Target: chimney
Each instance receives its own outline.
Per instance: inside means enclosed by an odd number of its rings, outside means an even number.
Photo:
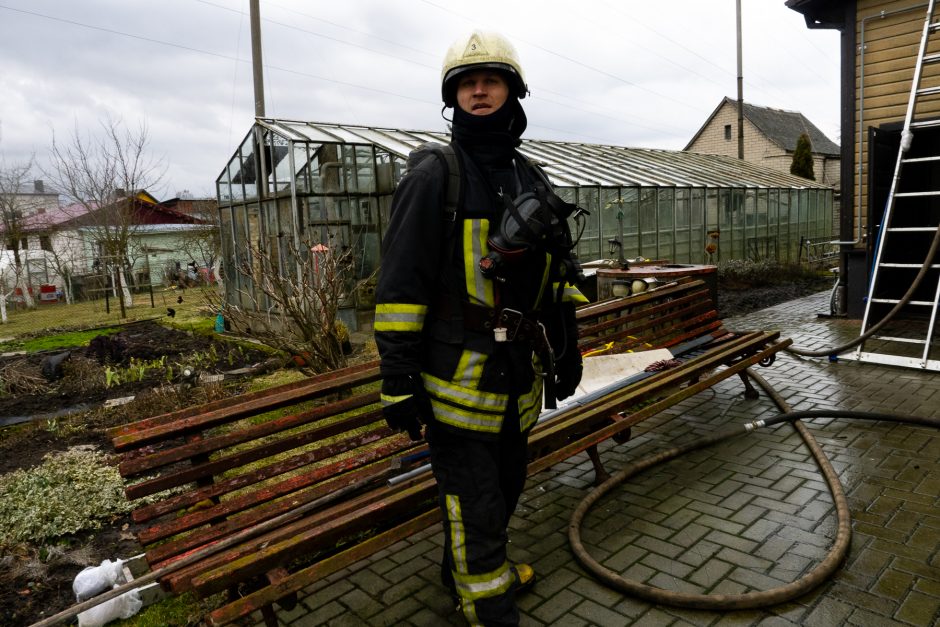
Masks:
[[[43,180],[35,180],[34,183],[34,189],[35,193],[44,193],[44,184]]]
[[[125,189],[123,188],[116,188],[114,191],[114,196],[117,198],[122,198],[126,196],[127,194]]]

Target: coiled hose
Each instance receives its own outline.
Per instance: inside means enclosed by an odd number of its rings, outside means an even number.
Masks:
[[[811,350],[791,345],[783,350],[796,355],[808,357],[818,357],[835,356],[859,345],[875,334],[897,314],[902,308],[908,304],[929,270],[933,259],[940,248],[940,226],[938,226],[924,263],[905,294],[884,317],[867,331],[851,341],[835,347],[817,350]]]
[[[834,410],[792,411],[783,398],[760,375],[748,369],[746,373],[764,389],[783,413],[767,420],[724,428],[699,440],[652,455],[630,464],[614,474],[589,494],[574,511],[569,522],[568,536],[575,557],[592,575],[609,587],[655,604],[702,610],[732,610],[749,609],[778,604],[801,596],[824,582],[836,569],[846,556],[850,545],[851,530],[849,506],[837,475],[815,438],[800,420],[819,417],[865,419],[917,424],[940,427],[940,419],[889,413],[876,413]],[[670,591],[627,579],[600,564],[587,551],[582,543],[580,530],[584,517],[595,503],[614,488],[633,476],[657,464],[722,441],[748,433],[759,427],[776,425],[783,422],[792,422],[806,444],[821,471],[833,497],[838,524],[835,541],[827,556],[811,571],[796,581],[770,590],[735,594],[698,594]]]

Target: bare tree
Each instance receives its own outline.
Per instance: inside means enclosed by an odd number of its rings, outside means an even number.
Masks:
[[[82,215],[75,218],[90,235],[93,251],[110,277],[116,294],[120,292],[121,316],[126,317],[125,308],[132,305],[126,277],[126,273],[137,221],[135,217],[139,208],[136,196],[137,192],[159,186],[165,173],[165,162],[150,155],[148,127],[143,122],[134,130],[127,129],[121,120],[108,118],[100,122],[100,130],[96,133],[82,133],[76,126],[67,142],[63,143],[53,136],[50,158],[52,164],[50,176],[64,195],[82,209]]]
[[[34,167],[33,158],[25,161],[7,164],[5,160],[0,160],[0,229],[2,229],[3,245],[0,250],[7,249],[12,255],[12,268],[1,268],[10,265],[8,259],[0,259],[0,300],[4,301],[0,306],[0,317],[3,323],[7,322],[5,302],[8,295],[19,290],[26,308],[35,308],[35,302],[31,295],[23,251],[23,242],[27,233],[28,218],[36,209],[28,196],[22,193],[28,184],[32,184],[32,176]]]
[[[246,286],[229,295],[226,303],[218,293],[213,304],[221,309],[235,331],[251,335],[267,345],[293,356],[301,369],[308,373],[320,373],[344,367],[347,363],[348,331],[338,318],[339,307],[349,295],[352,249],[336,251],[322,244],[302,242],[299,247],[293,244],[287,245],[284,257],[248,244],[242,263],[233,270],[243,279],[240,283]]]

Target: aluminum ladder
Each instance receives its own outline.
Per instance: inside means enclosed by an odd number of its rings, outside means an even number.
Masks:
[[[899,304],[921,268],[931,260],[926,259],[932,241],[940,226],[930,219],[931,207],[937,212],[934,202],[940,202],[940,189],[901,191],[901,175],[904,168],[935,167],[940,160],[940,142],[933,142],[930,155],[909,156],[915,130],[930,127],[940,127],[940,118],[914,122],[918,100],[940,95],[940,75],[931,78],[938,85],[921,87],[924,66],[940,63],[940,53],[926,53],[932,34],[935,41],[940,40],[940,22],[934,22],[935,0],[929,0],[894,172],[876,247],[876,255],[861,328],[861,335],[865,335],[883,318],[885,313]],[[930,358],[940,297],[940,264],[933,263],[923,278],[920,287],[898,313],[913,314],[901,323],[888,322],[847,357],[862,361],[935,371],[940,371],[940,358]],[[905,257],[922,254],[923,262],[911,263],[909,258],[900,261],[890,258],[900,250]],[[932,301],[928,291],[936,281]],[[883,315],[872,314],[873,304]],[[892,238],[892,246],[886,247],[888,238]]]

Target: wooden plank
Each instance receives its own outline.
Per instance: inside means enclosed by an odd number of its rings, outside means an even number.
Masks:
[[[206,528],[196,530],[177,539],[148,548],[146,555],[148,562],[152,564],[166,561],[200,546],[220,540],[244,529],[349,486],[358,485],[365,489],[388,479],[393,469],[392,459],[384,459],[370,466],[331,476],[319,483],[315,483],[309,487],[290,493],[290,497],[264,503],[245,514],[240,514]]]
[[[123,477],[131,477],[157,468],[247,442],[282,432],[342,413],[370,405],[379,402],[379,392],[374,392],[356,396],[298,413],[285,416],[250,426],[243,426],[227,434],[203,438],[196,442],[189,443],[125,461],[119,465],[119,470]]]
[[[377,367],[368,370],[351,372],[341,371],[341,375],[322,380],[317,383],[298,388],[293,388],[256,398],[234,405],[181,417],[173,422],[166,422],[125,435],[119,435],[112,440],[115,449],[119,451],[202,430],[237,420],[248,416],[270,411],[303,401],[309,400],[347,388],[378,380],[380,376]]]
[[[271,394],[308,388],[321,385],[325,381],[333,379],[337,373],[350,374],[358,372],[368,372],[378,367],[378,361],[373,361],[332,372],[266,389],[234,396],[204,404],[189,407],[152,417],[147,418],[111,428],[106,432],[109,438],[114,439],[121,436],[130,435],[164,424],[175,422],[179,419],[238,405],[251,400],[262,399]]]
[[[414,518],[301,570],[274,584],[247,595],[210,613],[207,618],[208,624],[214,627],[229,624],[252,613],[284,596],[297,592],[322,579],[362,560],[440,521],[441,516],[439,507],[434,508],[419,514]]]
[[[185,467],[179,470],[165,472],[157,477],[128,486],[125,490],[126,496],[130,499],[138,498],[192,482],[205,477],[210,477],[280,453],[304,446],[346,431],[378,422],[381,418],[381,410],[376,410],[346,418],[334,424],[312,429],[258,445],[252,448],[217,457],[196,467]],[[322,458],[351,450],[357,447],[374,442],[394,434],[382,421],[373,429],[322,448]]]
[[[201,597],[223,591],[232,584],[266,571],[314,551],[329,548],[342,539],[376,526],[378,520],[387,520],[417,509],[437,495],[434,480],[430,480],[392,492],[385,498],[375,500],[338,516],[330,516],[314,527],[280,534],[280,538],[275,541],[253,542],[241,551],[232,551],[225,554],[225,561],[211,570],[206,570],[192,578],[191,585]]]
[[[699,312],[714,308],[707,298],[707,291],[702,290],[673,300],[666,300],[662,303],[652,304],[645,308],[635,308],[616,317],[598,321],[591,324],[579,327],[579,336],[586,338],[578,343],[589,347],[592,343],[601,343],[609,336],[601,334],[614,328],[626,326],[633,322],[644,321],[640,324],[633,325],[629,327],[638,331],[652,328],[656,325],[649,319],[653,318],[663,323],[678,319],[687,312]]]
[[[336,485],[347,485],[356,480],[365,482],[387,471],[391,465],[390,457],[397,457],[403,452],[401,438],[366,450],[315,468],[301,474],[237,495],[209,508],[193,511],[152,526],[139,532],[138,536],[142,544],[146,545],[190,530],[228,518],[238,513],[303,490],[334,477],[344,479]],[[273,517],[262,513],[262,508],[252,509],[251,518]],[[315,498],[328,492],[329,487],[313,489],[306,494],[316,493]],[[191,539],[183,543],[179,542],[160,546],[175,552],[175,544],[191,544]],[[222,529],[222,524],[213,525],[212,530]],[[385,463],[375,464],[383,459]],[[313,500],[305,496],[304,500]],[[203,534],[204,537],[214,534]]]

